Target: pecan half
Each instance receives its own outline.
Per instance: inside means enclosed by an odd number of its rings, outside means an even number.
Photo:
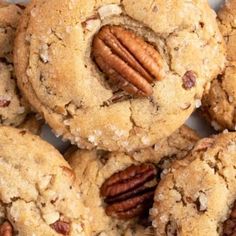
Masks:
[[[8,221],[5,221],[4,223],[0,225],[0,236],[12,236],[13,234],[13,229],[11,225]]]
[[[52,228],[58,233],[64,235],[69,235],[70,231],[70,225],[69,223],[64,221],[59,220],[57,221],[49,226],[51,226],[51,228]]]
[[[233,208],[229,217],[224,223],[223,226],[223,234],[221,235],[226,236],[234,236],[236,232],[236,202],[235,200]]]
[[[128,219],[145,214],[149,209],[152,205],[153,201],[154,193],[157,183],[157,170],[155,165],[149,163],[145,163],[137,166],[132,165],[124,170],[114,174],[108,179],[104,182],[100,190],[101,196],[105,198],[107,205],[105,210],[107,215],[120,219]]]
[[[154,80],[161,80],[161,75],[160,70],[161,70],[163,63],[162,59],[159,53],[155,50],[153,46],[143,40],[144,39],[136,35],[133,31],[125,29],[124,27],[111,25],[106,25],[101,28],[99,32],[95,36],[92,45],[92,56],[98,66],[111,82],[115,83],[118,88],[120,88],[133,95],[150,96],[153,91],[151,84]]]

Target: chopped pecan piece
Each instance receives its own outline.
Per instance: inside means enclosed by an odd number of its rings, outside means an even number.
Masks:
[[[183,84],[183,88],[187,90],[191,89],[192,88],[196,85],[196,74],[192,71],[187,71],[182,78]]]
[[[10,105],[11,101],[4,99],[0,99],[0,107],[8,107]]]
[[[136,35],[133,31],[125,29],[124,27],[111,25],[106,25],[101,28],[97,35],[95,35],[92,46],[92,56],[98,66],[111,82],[115,83],[118,88],[120,88],[133,95],[150,96],[153,91],[151,84],[155,80],[161,80],[161,74],[160,72],[163,65],[162,59],[159,53],[155,50],[153,46],[143,40],[144,39]]]
[[[115,92],[111,98],[103,103],[103,106],[110,106],[108,105],[116,103],[127,100],[131,98],[131,95],[126,94],[124,91],[119,91]]]
[[[205,150],[212,146],[214,143],[215,139],[210,137],[211,138],[204,138],[199,141],[195,146],[193,150],[194,151],[200,151]]]
[[[11,225],[8,221],[5,221],[4,223],[0,225],[0,236],[12,236],[13,234],[13,229]]]
[[[224,223],[223,226],[223,234],[221,235],[226,236],[234,236],[236,232],[236,202],[235,200],[233,208],[229,217]]]
[[[104,182],[101,188],[101,196],[105,198],[107,205],[105,210],[107,215],[120,219],[128,219],[139,216],[143,215],[152,206],[154,194],[155,189],[157,185],[157,170],[155,165],[149,163],[145,163],[137,166],[133,165],[124,170],[114,174],[108,179]]]
[[[57,221],[49,226],[51,226],[51,228],[52,228],[58,233],[64,235],[69,235],[70,231],[70,225],[69,223],[64,221],[59,220]]]
[[[65,166],[60,166],[65,174],[71,178],[72,180],[72,182],[74,182],[76,177],[74,171],[72,169]]]

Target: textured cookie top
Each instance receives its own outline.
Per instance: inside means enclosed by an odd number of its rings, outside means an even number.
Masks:
[[[114,174],[119,172],[128,174],[127,168],[131,168],[135,170],[131,165],[139,166],[143,164],[151,163],[158,167],[158,176],[166,171],[168,172],[171,162],[177,158],[182,158],[186,155],[186,151],[192,148],[194,144],[199,138],[192,130],[184,126],[164,142],[164,140],[158,145],[158,149],[148,148],[140,152],[135,153],[132,155],[127,155],[123,153],[111,153],[99,151],[89,151],[69,150],[66,156],[76,175],[82,194],[82,198],[86,206],[91,210],[91,214],[94,216],[91,223],[91,229],[90,236],[101,235],[106,235],[113,236],[122,235],[129,236],[134,235],[138,236],[149,235],[153,235],[153,230],[151,226],[151,221],[147,222],[148,214],[145,221],[143,218],[117,219],[116,216],[120,212],[108,212],[101,193],[103,183]],[[130,209],[122,215],[123,218],[127,217],[128,213],[132,214],[132,210]],[[129,180],[124,181],[127,187],[132,182],[132,178]],[[136,181],[140,181],[142,179],[141,175],[136,174]],[[107,188],[103,187],[103,192],[107,192]],[[139,207],[132,206],[133,211]],[[118,209],[123,213],[125,209]],[[114,189],[119,191],[117,185]],[[137,196],[141,195],[136,190]],[[123,204],[123,206],[127,205],[127,202]],[[133,198],[136,196],[131,196],[130,199]],[[152,205],[152,199],[149,200]],[[141,169],[135,171],[139,172],[144,166]],[[142,186],[146,185],[144,182]]]
[[[15,45],[15,65],[19,84],[25,95],[36,109],[41,112],[52,128],[59,134],[84,148],[90,148],[97,147],[108,150],[123,150],[128,151],[153,145],[157,140],[168,136],[176,129],[181,126],[199,103],[205,85],[224,68],[224,46],[215,19],[215,13],[209,7],[206,0],[200,1],[168,0],[142,1],[126,0],[81,1],[61,0],[50,0],[48,1],[33,1],[26,9],[19,28]],[[147,87],[152,91],[151,96],[137,97],[116,89],[116,84],[110,85],[107,79],[107,74],[128,91],[135,84],[139,87]],[[150,86],[143,78],[149,79],[145,71],[160,74],[161,80],[153,80]],[[141,71],[139,76],[126,65],[133,64],[136,72]],[[104,43],[108,45],[113,44],[112,50],[105,48]],[[153,58],[160,58],[160,64],[153,62]],[[103,25],[110,25],[107,29],[100,30]],[[130,83],[123,79],[125,76],[130,79]],[[111,63],[115,70],[109,70]],[[118,24],[122,29],[113,27]],[[96,63],[91,56],[92,50]],[[147,56],[147,50],[153,57]],[[113,54],[120,55],[120,60]],[[98,40],[94,41],[95,34]],[[139,66],[136,64],[139,58]]]
[[[4,223],[13,228],[13,236],[17,232],[21,236],[32,235],[72,235],[84,235],[85,231],[84,226],[89,217],[89,213],[81,202],[80,193],[75,182],[75,177],[73,172],[67,163],[59,153],[51,146],[37,137],[30,134],[23,130],[17,130],[13,128],[0,127],[0,181],[1,185],[0,192],[0,233],[5,228]]]
[[[223,223],[229,216],[231,209],[236,198],[236,182],[235,178],[236,174],[235,164],[236,160],[236,133],[228,133],[201,140],[196,145],[192,152],[185,159],[178,161],[171,167],[170,172],[161,181],[156,191],[154,201],[154,206],[151,213],[155,230],[155,235],[168,235],[195,236],[204,235],[215,236],[222,235]]]
[[[137,151],[133,153],[133,157],[138,161],[144,162],[147,161],[152,161],[156,163],[160,161],[162,161],[163,158],[168,157],[169,162],[171,159],[175,160],[177,159],[181,159],[188,154],[190,150],[194,147],[194,145],[200,138],[200,136],[192,129],[185,125],[183,125],[177,130],[168,137],[158,141],[158,142],[151,147],[142,149]]]
[[[235,130],[236,126],[236,115],[235,111],[236,103],[236,0],[228,0],[224,6],[220,10],[218,14],[218,22],[220,30],[224,37],[227,47],[227,66],[225,72],[212,82],[211,88],[209,92],[204,97],[203,102],[203,106],[204,112],[207,117],[212,123],[216,130],[220,130],[227,129]]]
[[[13,4],[6,4],[0,3],[0,124],[18,126],[24,119],[28,109],[29,109],[25,103],[20,95],[16,86],[15,76],[13,69],[13,44],[15,36],[15,32],[18,24],[19,19],[23,11],[17,6]]]

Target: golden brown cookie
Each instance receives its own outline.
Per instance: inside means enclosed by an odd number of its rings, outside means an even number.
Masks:
[[[43,116],[56,133],[68,139],[82,148],[91,149],[95,147],[112,151],[131,151],[154,145],[158,140],[167,137],[183,124],[195,108],[199,106],[204,86],[223,70],[225,60],[223,40],[216,23],[214,11],[209,7],[207,1],[161,0],[148,1],[144,0],[137,1],[133,0],[102,0],[98,1],[88,0],[77,1],[65,0],[49,0],[47,1],[32,1],[25,11],[17,34],[14,57],[19,86],[30,102]]]
[[[236,104],[236,0],[229,0],[220,10],[218,14],[218,24],[226,42],[227,48],[227,66],[224,73],[214,80],[209,91],[203,98],[203,113],[211,123],[213,127],[217,130],[221,130],[225,129],[236,130],[236,114],[235,110]]]
[[[8,5],[1,2],[0,5],[0,123],[6,125],[11,125],[16,126],[22,123],[27,113],[28,107],[24,106],[24,102],[21,97],[16,86],[14,75],[12,53],[13,55],[13,43],[14,41],[16,28],[18,24],[19,19],[23,11],[17,6],[13,4]]]
[[[32,235],[43,236],[66,235],[77,236],[88,235],[90,213],[81,200],[81,192],[76,184],[74,172],[56,149],[38,137],[26,132],[25,130],[16,129],[2,126],[0,129],[0,216],[0,236],[7,236],[17,235],[26,236]]]
[[[21,8],[16,5],[3,3],[3,1],[0,1],[0,125],[9,125],[17,127],[24,123],[27,115],[30,111],[30,108],[28,104],[22,97],[17,88],[16,83],[14,70],[13,65],[13,45],[15,36],[15,32],[21,15],[23,11]],[[37,130],[35,129],[36,127],[32,128],[28,125],[28,129],[38,133],[40,129],[40,122],[37,125]],[[27,116],[27,121],[29,118]]]
[[[186,151],[191,149],[199,138],[195,132],[184,126],[169,138],[158,145],[158,149],[148,148],[139,152],[127,155],[128,154],[121,153],[98,151],[85,151],[72,148],[67,152],[65,156],[75,172],[85,206],[89,208],[92,215],[91,228],[90,236],[101,236],[105,235],[112,236],[122,235],[127,236],[136,236],[153,235],[153,230],[151,223],[148,219],[149,212],[149,208],[152,207],[154,191],[162,175],[168,171],[173,161],[177,159],[181,159],[186,155]]]
[[[236,133],[228,133],[203,139],[198,142],[191,153],[184,159],[174,163],[159,184],[154,197],[154,205],[151,211],[152,218],[156,236],[172,236],[176,235],[183,236],[201,236],[199,235],[217,236],[222,235],[227,236],[231,236],[235,235],[235,215],[234,202],[236,199],[236,170],[235,166],[236,160]]]

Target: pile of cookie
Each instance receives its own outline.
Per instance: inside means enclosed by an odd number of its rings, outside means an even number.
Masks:
[[[51,236],[55,235],[88,236],[217,236],[236,236],[236,104],[236,47],[236,0],[228,0],[216,15],[205,0],[138,0],[31,0],[27,6],[10,4],[0,1],[0,226],[0,236]],[[217,132],[212,136],[203,139],[193,130],[183,124],[197,108]],[[71,145],[67,151],[62,154],[38,135],[44,121],[50,126],[57,136],[70,141]]]

